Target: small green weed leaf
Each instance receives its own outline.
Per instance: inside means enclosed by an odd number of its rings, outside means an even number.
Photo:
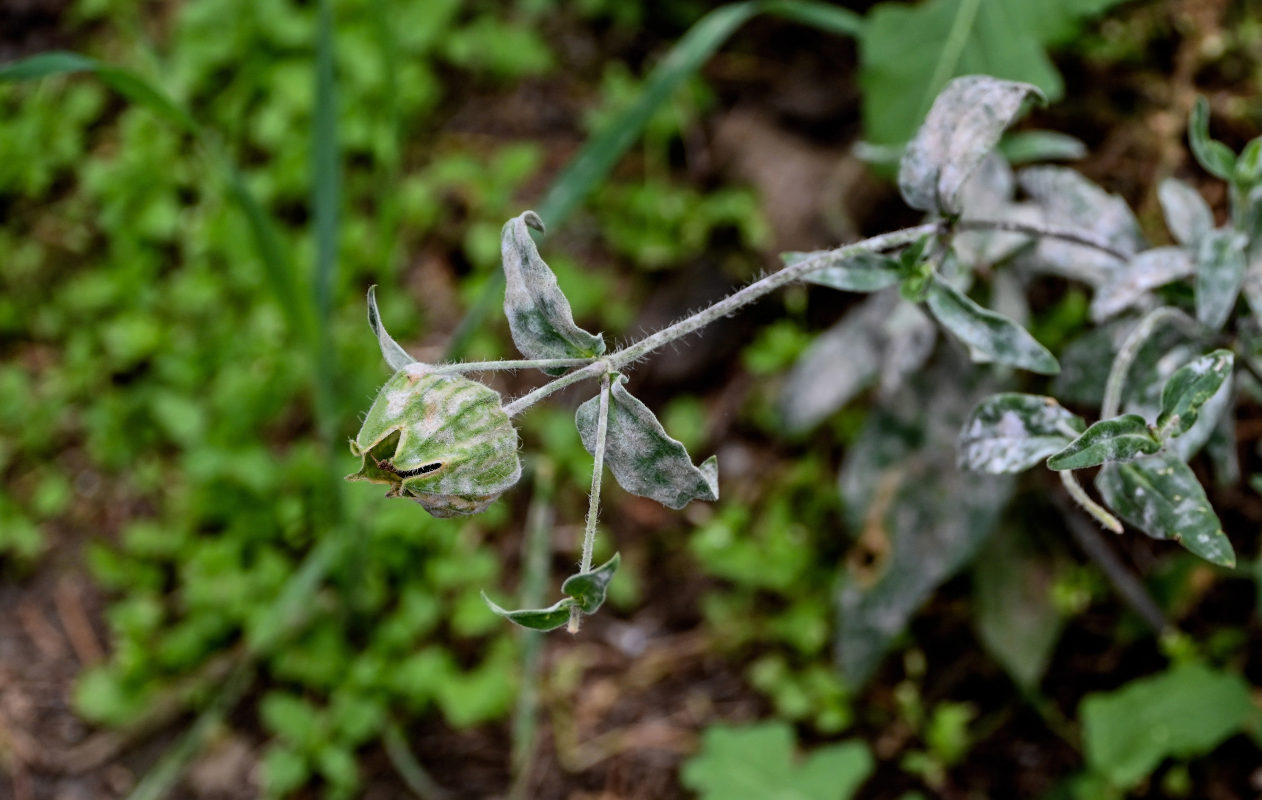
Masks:
[[[1188,131],[1189,143],[1194,157],[1204,170],[1223,180],[1230,181],[1234,175],[1236,157],[1226,145],[1209,137],[1209,102],[1203,95],[1198,97],[1190,113]]]
[[[1062,449],[1086,427],[1082,418],[1063,408],[1055,398],[1017,393],[1004,393],[990,396],[976,406],[962,427],[957,443],[958,463],[962,468],[994,474],[1019,472],[1034,466],[1050,455]]]
[[[566,625],[570,618],[571,610],[576,604],[574,598],[566,597],[548,608],[538,609],[507,610],[493,602],[483,591],[480,596],[493,613],[518,625],[527,629],[546,632],[554,630]]]
[[[1219,390],[1232,373],[1234,356],[1230,350],[1220,349],[1201,357],[1178,369],[1167,382],[1162,393],[1162,409],[1156,423],[1159,435],[1164,439],[1177,437],[1189,430],[1197,420],[1200,410]]]
[[[650,498],[672,509],[681,509],[693,500],[713,501],[718,499],[717,459],[713,456],[695,467],[684,445],[669,436],[651,410],[625,389],[626,376],[619,374],[611,384],[605,462],[621,487],[633,494]],[[595,397],[580,406],[576,413],[576,422],[584,447],[594,454],[600,397]]]
[[[1232,735],[1242,730],[1254,707],[1248,685],[1239,675],[1212,669],[1200,664],[1186,664],[1177,666],[1159,675],[1132,681],[1116,691],[1090,694],[1083,700],[1079,710],[1087,762],[1093,771],[1108,777],[1112,783],[1123,789],[1134,788],[1167,758],[1187,759],[1207,754]]]
[[[936,98],[924,122],[904,153],[899,168],[899,188],[906,203],[916,209],[955,217],[961,212],[960,191],[966,180],[995,146],[1003,132],[1016,119],[1028,97],[1044,99],[1043,91],[1031,84],[1004,80],[982,75],[957,77],[948,83]]]
[[[394,340],[386,330],[381,320],[379,311],[375,297],[375,286],[371,286],[368,291],[367,297],[368,303],[368,317],[370,326],[379,343],[380,350],[387,364],[393,371],[397,371],[416,361]]]
[[[983,645],[1020,687],[1031,689],[1036,687],[1046,669],[1065,620],[1053,601],[1053,585],[1056,577],[1057,565],[1054,559],[1035,553],[1027,537],[998,535],[991,538],[974,561],[973,570],[974,622]]]
[[[1158,190],[1158,198],[1164,214],[1167,226],[1177,242],[1188,247],[1193,246],[1213,228],[1213,217],[1211,209],[1196,189],[1184,182],[1174,178],[1167,178],[1160,183]]]
[[[1090,308],[1090,317],[1095,322],[1102,322],[1129,308],[1140,304],[1150,290],[1192,275],[1194,271],[1193,259],[1184,248],[1171,246],[1150,249],[1139,253],[1124,266],[1112,271],[1105,282],[1096,290]]]
[[[1076,231],[1100,240],[1129,257],[1146,248],[1137,220],[1123,198],[1108,193],[1073,170],[1062,167],[1040,166],[1027,168],[1017,174],[1018,183],[1044,213],[1043,223]],[[1033,260],[1035,267],[1096,286],[1106,282],[1112,272],[1123,265],[1118,259],[1095,249],[1043,236],[1038,240]]]
[[[1214,564],[1233,568],[1235,564],[1234,550],[1194,473],[1176,454],[1166,451],[1151,457],[1125,464],[1107,464],[1096,477],[1096,486],[1104,500],[1115,513],[1154,539],[1173,539],[1195,554]]]
[[[1248,241],[1242,234],[1229,229],[1219,229],[1211,232],[1201,239],[1196,250],[1196,289],[1195,294],[1197,319],[1205,325],[1215,330],[1221,329],[1233,310],[1244,279],[1246,269],[1245,250]]]
[[[928,289],[927,303],[935,318],[965,344],[991,361],[1020,367],[1043,374],[1056,374],[1060,368],[1054,356],[1027,331],[1008,318],[983,308],[939,277],[934,276]]]
[[[1128,461],[1157,452],[1163,444],[1150,429],[1143,417],[1132,413],[1096,422],[1064,448],[1047,458],[1047,466],[1054,470],[1068,470],[1081,469],[1111,462]]]
[[[820,258],[821,267],[807,274],[803,279],[808,282],[845,291],[862,292],[871,292],[894,285],[900,278],[899,261],[873,252],[864,251],[843,256],[835,256],[836,251],[817,251],[813,252],[788,252],[780,254],[787,267],[810,258]]]
[[[710,726],[704,733],[700,751],[684,764],[681,773],[681,782],[705,800],[848,800],[873,771],[874,763],[866,745],[857,740],[819,748],[799,761],[794,755],[795,745],[792,728],[784,722],[764,722],[742,727]]]
[[[416,363],[396,372],[381,388],[350,448],[362,460],[361,469],[346,479],[389,485],[387,496],[413,498],[435,517],[475,514],[483,510],[521,477],[517,433],[501,405],[500,395],[485,385],[456,375],[435,375],[424,364]]]
[[[1262,135],[1250,141],[1242,150],[1236,162],[1233,180],[1236,184],[1246,190],[1254,188],[1262,178]]]
[[[795,432],[809,430],[849,402],[857,394],[879,380],[882,396],[891,393],[908,373],[918,368],[930,354],[936,335],[936,326],[916,305],[901,299],[895,291],[875,294],[847,313],[833,327],[816,337],[789,372],[778,400],[778,408],[787,428]]]
[[[501,236],[502,259],[506,282],[504,308],[514,342],[522,354],[531,359],[576,358],[596,357],[606,352],[603,337],[584,331],[575,324],[570,304],[560,289],[555,275],[541,257],[527,227],[543,231],[543,222],[533,211],[527,211],[505,224]],[[552,375],[564,373],[564,367],[548,371]]]
[[[566,579],[562,586],[563,593],[570,596],[578,607],[586,614],[594,614],[605,601],[607,589],[620,563],[620,554],[615,553],[613,557],[590,572],[576,574]]]
[[[1018,165],[1036,162],[1055,161],[1070,161],[1084,159],[1088,152],[1086,144],[1078,138],[1061,132],[1035,129],[1009,132],[1004,136],[999,145],[999,151],[1008,163]]]

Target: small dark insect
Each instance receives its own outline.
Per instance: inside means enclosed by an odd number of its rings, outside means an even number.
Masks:
[[[400,470],[393,465],[389,460],[375,460],[378,468],[389,472],[399,477],[404,479],[429,473],[438,470],[443,466],[441,462],[430,463],[417,468],[406,470]]]

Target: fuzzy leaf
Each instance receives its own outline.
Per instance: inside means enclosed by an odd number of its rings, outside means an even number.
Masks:
[[[957,443],[958,463],[962,468],[994,474],[1015,473],[1030,468],[1067,445],[1073,436],[1083,431],[1085,424],[1081,418],[1060,406],[1056,398],[1014,393],[1003,393],[988,397],[976,406],[962,427]]]
[[[605,352],[605,342],[601,336],[589,333],[575,325],[570,304],[560,289],[555,275],[539,255],[537,248],[527,229],[543,230],[543,223],[534,211],[528,211],[504,224],[501,237],[503,265],[506,281],[504,308],[514,343],[522,354],[531,359],[576,358],[597,357]],[[565,369],[547,371],[551,374],[561,374]]]
[[[1161,437],[1167,439],[1179,436],[1191,428],[1196,421],[1201,407],[1211,399],[1232,373],[1234,358],[1232,351],[1221,349],[1201,357],[1182,367],[1174,373],[1164,386],[1162,394],[1162,409],[1157,419],[1156,426]]]
[[[1194,473],[1176,454],[1166,451],[1151,457],[1124,464],[1107,464],[1096,477],[1096,487],[1109,507],[1120,517],[1156,539],[1172,539],[1203,559],[1220,566],[1235,567],[1235,555],[1232,546]]]
[[[1020,367],[1043,374],[1056,374],[1060,368],[1054,356],[1027,331],[1008,318],[983,308],[940,278],[934,275],[928,290],[927,303],[935,318],[965,344],[991,361]]]
[[[1178,247],[1162,247],[1143,251],[1129,261],[1125,266],[1110,272],[1106,282],[1097,289],[1090,307],[1091,320],[1101,322],[1139,303],[1151,290],[1193,274],[1194,268],[1192,259],[1185,249]]]
[[[1205,97],[1199,95],[1190,114],[1188,130],[1189,143],[1194,157],[1206,171],[1223,180],[1231,180],[1234,172],[1236,158],[1232,151],[1222,142],[1212,139],[1209,134],[1209,104]]]
[[[1108,193],[1073,170],[1061,167],[1042,166],[1027,168],[1018,173],[1018,183],[1042,210],[1044,223],[1073,230],[1101,240],[1120,252],[1132,256],[1144,248],[1145,244],[1137,221],[1123,198]],[[1123,262],[1108,254],[1092,248],[1043,236],[1035,248],[1034,264],[1042,269],[1093,285],[1105,283],[1112,272],[1121,267]]]
[[[1213,216],[1211,210],[1206,202],[1196,189],[1184,182],[1173,178],[1168,178],[1159,183],[1158,198],[1163,210],[1167,226],[1177,242],[1186,246],[1193,246],[1213,228]]]
[[[1127,461],[1157,452],[1161,447],[1161,441],[1155,437],[1143,417],[1132,413],[1114,418],[1098,421],[1063,449],[1048,458],[1047,465],[1052,470],[1069,470],[1086,468],[1110,462]]]
[[[607,588],[620,564],[620,554],[616,553],[608,561],[589,572],[572,575],[562,584],[562,591],[574,600],[575,604],[586,614],[594,614],[605,601]]]
[[[1233,310],[1244,279],[1246,266],[1245,249],[1247,241],[1243,235],[1229,229],[1219,229],[1211,232],[1201,239],[1196,250],[1196,303],[1197,319],[1205,325],[1215,330],[1221,329]]]
[[[368,317],[370,326],[379,343],[380,350],[386,362],[392,370],[397,371],[416,361],[394,340],[386,330],[381,320],[375,296],[375,285],[368,289]]]
[[[575,600],[571,597],[564,598],[548,608],[511,610],[505,609],[493,602],[483,590],[481,594],[483,600],[493,613],[522,627],[538,631],[551,631],[563,626],[568,622],[571,613],[570,609],[576,605]]]
[[[835,251],[817,251],[813,252],[788,252],[780,254],[787,267],[810,258],[823,257],[821,261],[822,266],[803,277],[804,281],[844,291],[871,292],[896,284],[901,276],[898,261],[873,252],[863,251],[845,256],[834,256]]]
[[[625,389],[626,376],[618,375],[611,385],[605,460],[616,480],[628,492],[649,498],[673,509],[681,509],[693,500],[713,501],[718,499],[717,459],[713,456],[695,467],[684,446],[669,436],[651,410]],[[580,405],[576,413],[576,422],[584,447],[594,454],[599,407],[599,396]]]
[[[899,185],[904,200],[913,208],[953,216],[961,212],[959,196],[963,183],[995,146],[1003,132],[1016,119],[1028,97],[1044,98],[1042,91],[1032,84],[1002,80],[982,75],[957,77],[947,84],[936,98],[924,122],[904,153],[900,164]]]

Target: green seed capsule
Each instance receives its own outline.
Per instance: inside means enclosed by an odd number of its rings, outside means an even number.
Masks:
[[[396,372],[380,390],[356,438],[350,444],[352,453],[363,458],[361,470],[346,479],[390,485],[388,496],[411,497],[437,518],[479,513],[520,478],[517,434],[502,406],[499,394],[486,386],[461,376],[432,374],[427,364],[413,363]]]

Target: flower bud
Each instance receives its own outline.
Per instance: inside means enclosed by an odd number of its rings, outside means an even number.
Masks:
[[[412,363],[395,373],[380,390],[356,438],[350,442],[351,452],[363,459],[361,470],[346,479],[389,485],[387,496],[413,498],[435,517],[467,515],[480,512],[520,478],[517,434],[502,406],[499,394],[486,386],[461,376],[434,374],[426,364]]]

